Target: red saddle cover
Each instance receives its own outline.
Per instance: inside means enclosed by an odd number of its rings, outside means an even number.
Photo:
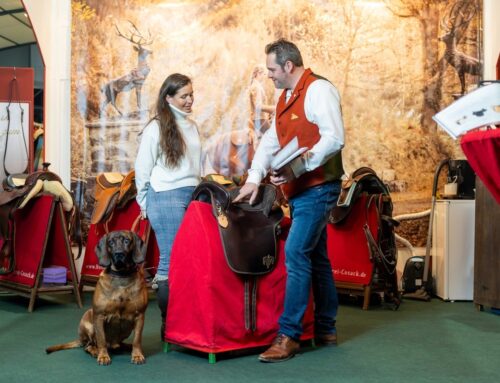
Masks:
[[[90,225],[82,267],[81,274],[87,276],[99,276],[103,268],[99,265],[97,257],[95,253],[95,248],[99,241],[106,233],[105,225],[101,223]],[[123,209],[115,209],[111,218],[107,225],[109,232],[117,230],[131,230],[134,223],[140,213],[140,208],[136,201],[132,199]],[[159,256],[159,252],[153,230],[150,233],[145,265],[144,266],[153,277],[156,272]],[[136,230],[137,234],[142,238],[146,230],[149,230],[149,221],[145,220],[141,220]]]
[[[16,261],[15,268],[12,273],[0,276],[0,280],[4,280],[25,285],[31,288],[35,286],[36,279],[39,271],[40,263],[43,259],[43,266],[53,265],[64,266],[68,271],[70,267],[66,252],[65,231],[66,223],[54,206],[54,195],[43,195],[29,201],[25,207],[16,211],[14,216],[16,228],[15,239],[15,247]],[[72,274],[68,273],[69,280]]]
[[[328,255],[333,269],[334,277],[336,282],[342,282],[353,283],[363,285],[369,285],[371,281],[374,265],[371,261],[369,249],[365,233],[363,229],[364,225],[368,222],[369,228],[376,242],[378,237],[378,215],[375,203],[371,203],[367,210],[367,203],[368,197],[362,194],[359,199],[355,202],[348,216],[339,224],[327,224],[327,243]]]
[[[283,221],[276,268],[268,274],[258,277],[257,308],[256,331],[245,330],[244,297],[244,280],[228,267],[224,254],[216,220],[212,214],[212,205],[194,200],[189,206],[173,245],[169,278],[170,292],[165,335],[166,341],[175,344],[200,351],[213,353],[269,345],[278,332],[278,320],[282,312],[286,279],[286,272],[284,262],[284,246],[289,223]],[[303,322],[304,330],[303,339],[312,339],[314,319],[311,302],[306,312]]]

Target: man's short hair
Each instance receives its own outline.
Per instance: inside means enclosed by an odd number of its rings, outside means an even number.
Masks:
[[[291,61],[295,66],[299,67],[303,67],[303,62],[301,54],[299,50],[295,44],[285,39],[281,38],[265,46],[265,53],[268,54],[274,53],[276,56],[276,61],[283,69],[286,61]]]

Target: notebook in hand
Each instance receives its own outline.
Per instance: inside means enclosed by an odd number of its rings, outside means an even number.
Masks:
[[[281,168],[289,163],[309,149],[306,147],[300,147],[299,149],[297,137],[294,137],[291,141],[276,153],[275,152],[274,157],[271,162],[271,168],[276,171],[281,169]]]

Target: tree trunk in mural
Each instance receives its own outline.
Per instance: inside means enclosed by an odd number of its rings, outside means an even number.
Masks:
[[[421,125],[425,132],[435,132],[437,126],[431,117],[441,110],[443,83],[444,73],[448,64],[454,67],[460,80],[461,94],[465,93],[465,73],[479,76],[480,68],[479,60],[458,51],[456,46],[465,34],[471,20],[478,12],[477,0],[456,0],[452,2],[444,2],[440,0],[423,0],[419,2],[412,0],[400,0],[398,5],[391,2],[385,2],[392,13],[402,18],[409,17],[416,18],[419,22],[422,34],[423,60],[424,96],[422,108]],[[446,45],[444,55],[439,59],[440,41]],[[443,30],[444,34],[440,36],[439,25]]]
[[[439,47],[437,38],[438,34],[439,18],[439,6],[442,0],[429,0],[418,2],[411,0],[400,0],[399,4],[393,6],[393,2],[385,3],[394,15],[403,18],[416,18],[419,22],[422,38],[423,79],[424,83],[423,88],[424,93],[421,117],[421,126],[425,132],[435,132],[436,123],[432,120],[432,116],[440,110],[440,105],[442,97],[442,88],[443,66],[438,58]]]
[[[419,22],[421,27],[423,43],[424,77],[425,82],[421,121],[422,127],[426,132],[435,132],[436,128],[436,123],[432,120],[432,116],[439,112],[442,98],[442,89],[444,66],[438,58],[438,42],[436,38],[438,34],[439,16],[439,12],[436,6],[425,3],[419,16]]]

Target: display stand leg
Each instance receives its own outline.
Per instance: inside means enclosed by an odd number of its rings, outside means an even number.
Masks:
[[[363,309],[364,310],[368,310],[369,308],[370,300],[371,290],[370,286],[365,286],[364,291]]]
[[[209,364],[215,364],[216,362],[216,354],[214,353],[210,353],[209,352],[208,357]]]
[[[171,350],[171,344],[168,342],[164,342],[163,345],[163,352],[166,353],[170,352]]]
[[[68,263],[70,267],[71,275],[71,279],[73,287],[73,292],[77,301],[77,305],[81,308],[83,307],[81,296],[79,289],[78,276],[76,270],[72,251],[68,235],[63,235],[64,239],[67,257],[68,259]],[[59,221],[60,229],[64,232],[66,232],[65,221],[61,203],[56,204],[57,212],[55,213],[59,215],[58,223]]]

